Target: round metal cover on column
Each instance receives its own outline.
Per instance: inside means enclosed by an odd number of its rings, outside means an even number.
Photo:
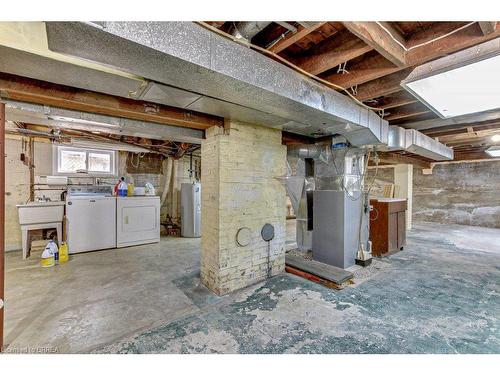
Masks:
[[[250,244],[251,240],[251,230],[247,227],[243,227],[238,229],[236,236],[236,241],[239,246],[244,247]]]
[[[267,223],[262,227],[261,234],[261,235],[264,241],[268,242],[272,240],[274,237],[274,226],[271,224]]]

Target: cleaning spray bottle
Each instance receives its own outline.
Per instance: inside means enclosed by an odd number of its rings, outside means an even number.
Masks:
[[[127,196],[128,192],[128,186],[126,182],[124,177],[121,177],[121,181],[119,185],[118,186],[118,196],[125,197]]]

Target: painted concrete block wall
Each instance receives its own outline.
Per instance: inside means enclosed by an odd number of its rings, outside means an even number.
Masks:
[[[201,278],[203,283],[217,294],[222,295],[265,279],[268,271],[267,244],[261,237],[261,229],[266,222],[272,224],[275,229],[275,237],[270,243],[270,263],[272,275],[284,272],[286,200],[285,189],[276,177],[284,176],[286,172],[286,147],[281,144],[281,131],[242,123],[230,122],[228,132],[216,127],[208,129],[201,148],[202,194],[202,225]],[[240,246],[235,239],[239,228],[249,228],[251,235],[250,243],[246,246]]]
[[[5,251],[21,249],[21,231],[18,218],[17,204],[24,204],[29,198],[30,189],[29,184],[29,171],[28,166],[24,165],[20,159],[21,143],[20,139],[6,139],[5,146],[6,157],[5,162],[6,177],[5,180]]]
[[[18,211],[16,205],[26,203],[29,199],[30,184],[28,167],[20,160],[21,146],[21,137],[10,136],[6,140],[6,172],[5,245],[6,251],[21,250],[21,231],[18,219]],[[183,157],[175,163],[177,168],[176,179],[172,178],[169,187],[170,191],[161,212],[168,212],[168,214],[177,218],[180,216],[180,183],[185,182],[190,182],[189,173],[189,157]],[[164,178],[163,174],[138,173],[126,174],[126,152],[119,151],[118,175],[127,177],[128,181],[132,181],[138,186],[144,186],[145,182],[151,182],[155,187],[159,196],[164,188]],[[53,147],[50,142],[35,140],[34,154],[35,176],[52,175],[52,153]],[[59,200],[63,189],[57,190],[47,190],[35,191],[35,199],[44,195],[52,200]],[[93,184],[93,179],[87,177],[69,178],[70,183],[77,184]],[[117,177],[111,177],[105,179],[101,179],[104,183],[115,184]]]

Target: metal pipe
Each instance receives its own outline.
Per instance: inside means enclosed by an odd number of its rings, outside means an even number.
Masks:
[[[29,155],[28,159],[29,167],[30,192],[30,202],[34,201],[35,199],[34,182],[35,184],[35,175],[34,154],[34,137],[29,137]]]
[[[233,36],[245,39],[249,41],[256,35],[271,23],[270,21],[246,21],[244,22],[239,22],[234,24],[234,27],[231,33]]]
[[[307,145],[301,146],[301,147],[298,152],[298,157],[302,159],[310,158],[315,159],[319,157],[322,151],[325,147],[326,146],[314,145]]]

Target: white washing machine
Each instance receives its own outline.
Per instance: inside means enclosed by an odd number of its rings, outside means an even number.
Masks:
[[[116,231],[116,247],[122,247],[159,242],[160,240],[160,197],[156,196],[133,196],[131,197],[117,197],[116,216],[117,220]]]
[[[68,249],[70,254],[82,252],[112,248],[116,247],[116,201],[115,197],[111,196],[111,191],[104,187],[69,187],[66,202],[66,224]]]

